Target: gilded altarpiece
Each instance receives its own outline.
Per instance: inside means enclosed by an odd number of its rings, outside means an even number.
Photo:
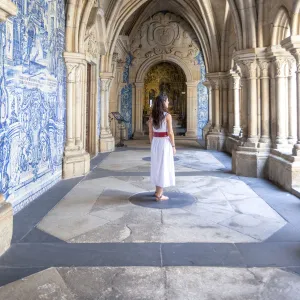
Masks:
[[[145,99],[143,108],[144,124],[151,112],[151,108],[155,99],[158,95],[163,94],[167,95],[169,99],[169,111],[173,116],[174,123],[176,134],[184,134],[186,129],[186,78],[184,73],[182,69],[178,66],[172,63],[162,62],[152,67],[148,72],[145,78],[145,90],[144,99]]]

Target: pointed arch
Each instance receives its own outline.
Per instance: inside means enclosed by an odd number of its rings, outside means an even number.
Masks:
[[[273,25],[271,39],[271,45],[279,45],[281,41],[291,35],[291,32],[290,19],[288,11],[284,6],[281,6],[278,11],[274,20]]]

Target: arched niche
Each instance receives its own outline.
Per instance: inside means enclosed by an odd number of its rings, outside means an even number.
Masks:
[[[145,76],[152,67],[162,62],[167,62],[172,63],[180,67],[184,72],[186,79],[186,86],[187,108],[186,115],[187,113],[187,125],[186,136],[196,138],[197,134],[197,87],[200,80],[200,73],[197,64],[190,66],[181,58],[172,54],[164,54],[151,57],[144,61],[142,64],[133,66],[130,76],[134,87],[132,100],[133,114],[133,125],[135,137],[138,137],[144,135],[143,128],[143,117],[144,91],[145,87],[144,84]]]

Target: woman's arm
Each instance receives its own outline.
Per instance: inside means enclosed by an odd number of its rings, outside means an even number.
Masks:
[[[150,117],[148,122],[149,130],[149,135],[150,145],[152,143],[153,135],[153,131],[152,118]]]
[[[172,123],[172,117],[169,113],[166,117],[167,125],[168,133],[173,149],[174,151],[175,149],[175,142],[173,130]],[[174,152],[176,152],[175,150]]]

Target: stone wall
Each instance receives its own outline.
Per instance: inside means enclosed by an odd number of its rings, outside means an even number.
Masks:
[[[13,204],[15,212],[19,210],[47,189],[60,180],[62,171],[62,160],[65,132],[65,101],[66,79],[65,66],[62,55],[64,50],[65,30],[65,16],[64,1],[19,0],[14,2],[18,8],[18,14],[0,25],[0,103],[1,107],[0,128],[0,192],[4,195],[5,199]]]

